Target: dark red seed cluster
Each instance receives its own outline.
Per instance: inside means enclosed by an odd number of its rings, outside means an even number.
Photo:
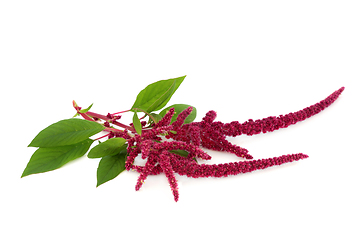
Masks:
[[[234,137],[242,134],[251,135],[262,133],[271,132],[277,130],[281,128],[285,128],[298,122],[306,119],[320,112],[333,103],[339,96],[345,88],[343,86],[325,99],[317,103],[306,108],[296,112],[278,116],[276,117],[272,116],[254,121],[255,120],[250,119],[244,123],[240,123],[236,121],[222,125],[222,130],[225,135]]]
[[[230,175],[235,175],[286,163],[303,159],[309,157],[303,153],[285,155],[277,157],[257,160],[244,161],[220,164],[200,164],[194,159],[200,159],[209,160],[211,158],[201,147],[213,150],[229,152],[246,159],[253,159],[246,149],[230,143],[226,138],[228,136],[236,137],[242,134],[251,135],[262,133],[271,132],[278,129],[287,127],[298,122],[306,119],[320,112],[333,103],[339,96],[344,89],[344,86],[322,101],[304,109],[296,112],[276,117],[270,117],[254,121],[250,119],[244,123],[234,122],[229,123],[215,122],[216,115],[215,111],[209,111],[201,122],[195,122],[184,125],[184,121],[193,109],[189,107],[178,115],[177,120],[171,123],[171,119],[174,114],[174,109],[170,109],[164,117],[151,129],[144,131],[142,135],[135,134],[132,138],[126,133],[121,133],[122,137],[126,138],[128,143],[128,157],[125,165],[127,170],[134,170],[140,173],[136,186],[138,191],[146,179],[148,175],[155,175],[162,172],[165,173],[174,196],[175,201],[178,201],[179,195],[177,182],[174,173],[194,178],[203,177],[226,177]],[[146,161],[145,166],[139,166],[134,164],[134,159],[140,155]],[[180,154],[179,150],[186,153],[187,154]],[[167,141],[160,137],[166,136]]]

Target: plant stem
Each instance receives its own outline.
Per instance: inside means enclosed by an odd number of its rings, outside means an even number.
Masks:
[[[104,129],[104,131],[108,131],[109,132],[113,131],[118,132],[123,132],[123,130],[121,130],[114,128],[108,127]]]
[[[96,141],[105,137],[108,137],[110,134],[111,133],[107,134],[98,138],[94,139],[94,141]]]
[[[126,111],[122,111],[115,113],[111,114],[114,115],[115,115],[127,112],[131,111],[129,110],[124,110]]]
[[[103,115],[88,111],[87,114],[93,117],[94,117],[107,121],[111,120],[111,119]],[[126,129],[133,131],[134,129],[131,127],[124,124],[120,123],[116,121],[113,121],[113,124]]]
[[[85,119],[90,121],[94,121],[95,120],[91,118],[85,113],[81,113],[78,111],[79,114]]]

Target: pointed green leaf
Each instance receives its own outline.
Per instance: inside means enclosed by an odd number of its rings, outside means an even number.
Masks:
[[[138,94],[135,102],[131,109],[132,111],[135,109],[140,109],[144,111],[150,113],[162,109],[167,103],[178,88],[186,76],[186,75],[181,77],[172,79],[158,81],[149,85],[145,88]]]
[[[92,103],[88,108],[79,110],[80,113],[85,113],[90,110],[93,105]]]
[[[168,107],[162,110],[159,114],[160,116],[164,117],[167,112],[168,112],[170,108],[174,108],[175,109],[175,113],[172,118],[171,121],[171,123],[175,121],[180,113],[184,110],[191,106],[190,105],[184,104],[175,104],[173,105]],[[197,111],[195,107],[193,107],[193,109],[189,116],[185,119],[184,123],[190,123],[194,121],[196,117]]]
[[[179,155],[183,157],[188,157],[189,154],[190,153],[184,150],[171,150],[168,152],[173,153]],[[198,162],[194,156],[193,160],[197,162]]]
[[[179,155],[183,157],[188,157],[189,154],[190,153],[184,150],[170,150],[169,152]]]
[[[91,136],[101,131],[106,128],[98,123],[86,120],[73,118],[71,119],[62,120],[49,126],[41,131],[32,141],[29,145],[29,147],[40,147],[42,148],[63,146],[75,144],[83,141],[87,139]]]
[[[158,114],[154,113],[150,113],[149,115],[149,119],[148,123],[151,125],[153,123],[158,123],[162,118],[163,117]]]
[[[113,155],[118,154],[121,150],[126,141],[125,139],[121,138],[111,138],[97,145],[93,148],[92,148],[88,154],[88,157],[91,158],[99,158],[104,157],[108,155]]]
[[[142,126],[137,114],[136,110],[134,113],[133,120],[133,125],[136,131],[140,136],[142,132]]]
[[[125,170],[125,164],[127,152],[126,149],[126,145],[123,145],[122,150],[118,154],[110,156],[106,156],[102,158],[99,164],[97,171],[97,187],[102,184],[117,177],[119,174]]]
[[[57,169],[61,167],[67,163],[80,157],[84,155],[88,150],[93,142],[91,139],[87,139],[87,140],[71,145],[57,147],[45,148],[40,148],[34,152],[23,173],[21,177],[23,177],[32,174],[45,172],[50,171]]]

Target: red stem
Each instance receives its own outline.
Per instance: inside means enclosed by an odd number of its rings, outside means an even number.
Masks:
[[[118,132],[122,132],[124,131],[114,128],[113,128],[108,127],[104,129],[104,131],[108,131],[109,132],[114,131]]]
[[[111,119],[103,115],[88,111],[87,114],[93,117],[94,117],[107,121],[111,120]],[[113,124],[126,129],[133,131],[134,129],[129,126],[126,125],[118,122],[117,121],[113,121]]]
[[[78,110],[82,109],[77,105],[75,101],[73,101],[73,106],[76,110],[78,114],[79,114],[85,119],[90,121],[94,121],[95,120],[91,118],[92,117],[98,118],[106,121],[112,120],[106,116],[92,112],[88,111],[86,113],[82,113]],[[112,121],[113,124],[118,126],[129,130],[133,132],[135,131],[135,129],[123,124],[116,121]],[[122,132],[123,131],[118,129],[112,128],[107,128],[103,131],[107,131],[109,132],[114,131],[118,131]],[[127,112],[126,111],[122,111],[125,112]],[[118,112],[121,113],[123,112]],[[130,110],[126,110],[128,111]],[[92,116],[90,117],[88,116]]]
[[[127,112],[131,111],[129,110],[124,110],[126,111],[122,111],[115,113],[111,114],[114,115],[115,115]]]
[[[78,112],[83,118],[90,121],[95,121],[93,119],[88,116],[86,115],[88,114]]]
[[[96,139],[93,140],[96,141],[105,137],[108,137],[110,134],[111,133],[107,134]]]

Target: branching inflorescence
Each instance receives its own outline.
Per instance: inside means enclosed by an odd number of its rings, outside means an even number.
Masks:
[[[29,146],[39,147],[30,160],[22,176],[53,170],[83,155],[89,148],[92,142],[105,138],[109,139],[100,143],[89,152],[88,157],[93,158],[101,158],[97,172],[98,182],[97,186],[116,177],[120,173],[125,170],[132,170],[140,173],[134,190],[139,190],[149,175],[164,173],[167,178],[175,200],[179,199],[178,185],[175,177],[175,173],[195,178],[204,177],[223,177],[245,173],[307,158],[306,154],[301,153],[284,155],[277,157],[255,160],[246,149],[228,142],[227,137],[235,137],[243,134],[250,135],[265,133],[284,128],[306,119],[320,112],[333,103],[343,91],[344,87],[339,89],[322,101],[299,111],[276,117],[269,117],[257,120],[249,120],[243,123],[237,121],[226,123],[215,121],[216,111],[209,111],[200,122],[193,122],[196,115],[196,109],[190,105],[180,104],[173,105],[163,110],[158,114],[152,113],[163,108],[186,76],[179,78],[159,81],[150,85],[140,92],[132,108],[119,113],[103,115],[88,111],[91,108],[82,109],[73,102],[77,115],[81,115],[90,126],[85,128],[80,119],[69,125],[70,121],[63,120],[50,126],[39,133]],[[228,152],[247,160],[243,161],[220,164],[199,164],[198,159],[208,160],[212,158],[202,149],[209,149],[219,151]],[[45,159],[44,154],[60,148],[72,153],[79,152],[79,145],[84,148],[81,154],[67,158],[55,156]],[[77,139],[64,144],[51,145],[43,143],[54,138],[64,137],[64,133],[68,133],[70,139]],[[134,112],[133,122],[129,126],[119,122],[122,114],[130,111]],[[101,130],[108,133],[94,140],[88,138]],[[148,121],[140,121],[137,112],[142,112],[148,117]],[[139,157],[146,162],[142,165],[135,164],[135,159]],[[54,168],[54,162],[58,162],[58,166]],[[85,136],[80,136],[79,131]]]

